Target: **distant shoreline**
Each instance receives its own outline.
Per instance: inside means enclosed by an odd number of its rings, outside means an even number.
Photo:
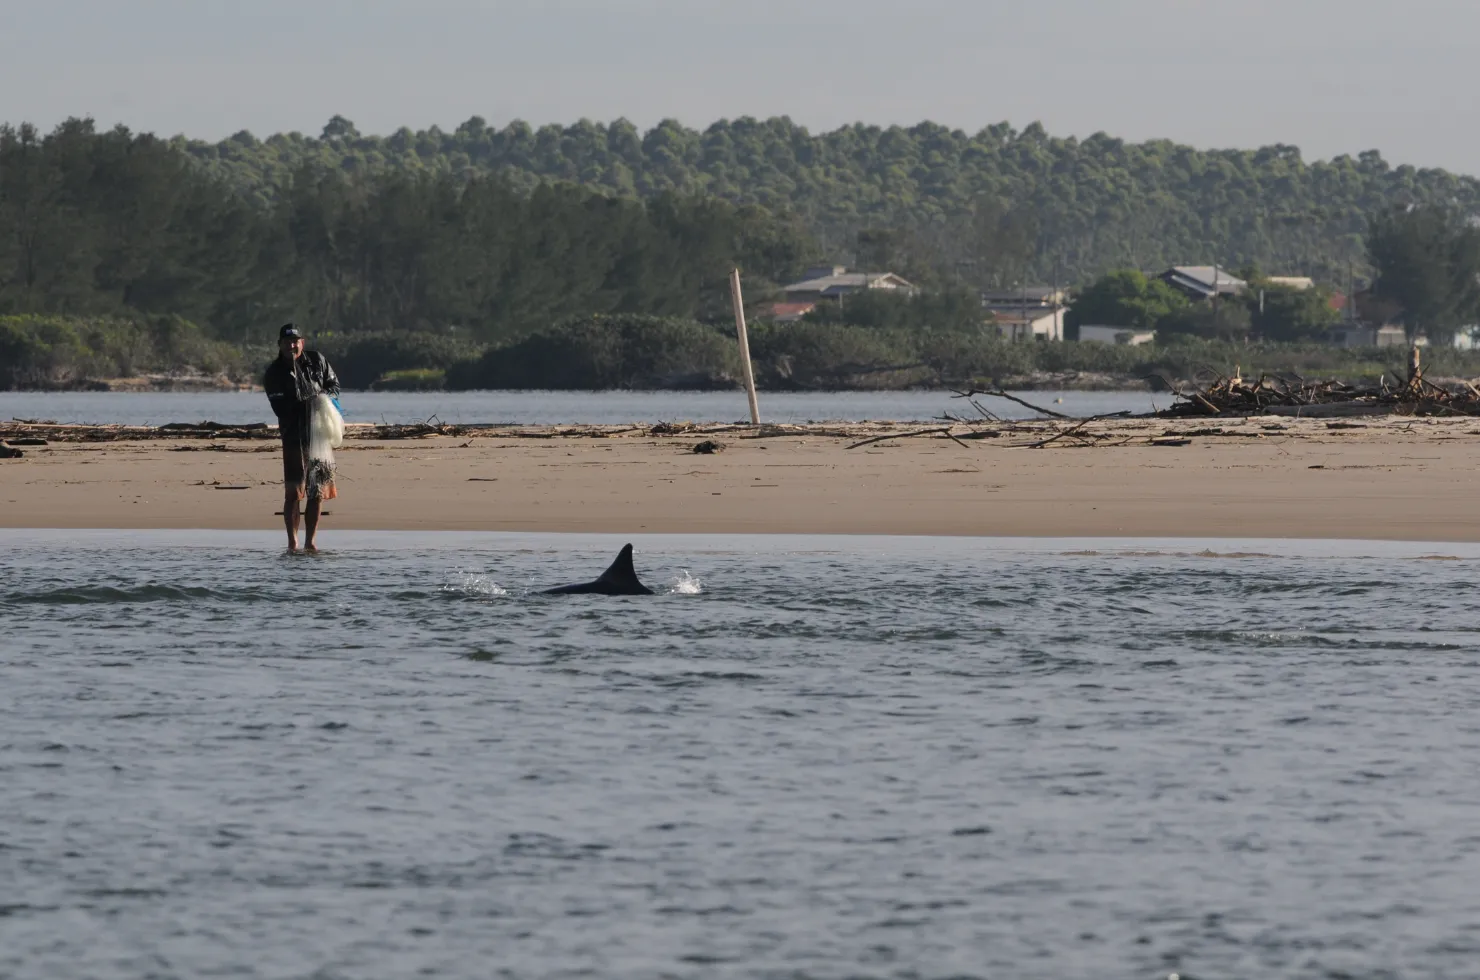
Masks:
[[[213,378],[189,376],[146,375],[126,378],[80,379],[66,384],[41,386],[21,386],[2,390],[33,393],[76,392],[157,394],[161,393],[261,391],[261,385],[255,382],[234,381],[224,377]],[[1146,380],[1137,376],[1082,372],[1063,372],[1008,376],[995,381],[1008,391],[1030,391],[1132,392],[1150,390]],[[757,389],[762,393],[852,393],[950,390],[950,385],[896,386],[859,385],[832,388],[782,387]],[[374,391],[380,393],[455,392],[485,390],[515,391],[520,390],[556,390],[540,388],[439,388],[409,389],[372,387],[346,391]],[[678,387],[631,387],[618,389],[577,388],[557,390],[592,391],[616,390],[623,391],[689,392],[697,389]],[[702,390],[740,391],[738,386]],[[962,381],[960,386],[969,386],[972,382]]]
[[[65,383],[34,386],[18,386],[0,390],[31,393],[71,393],[84,392],[107,393],[150,393],[261,391],[261,385],[254,382],[235,381],[227,377],[151,375],[142,375],[122,378],[83,378]]]

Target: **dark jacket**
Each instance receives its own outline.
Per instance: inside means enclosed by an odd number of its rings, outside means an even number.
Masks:
[[[296,435],[301,439],[306,436],[307,403],[322,392],[336,398],[340,393],[340,382],[325,357],[316,351],[306,351],[293,362],[286,362],[280,356],[267,368],[264,378],[264,388],[284,436]]]

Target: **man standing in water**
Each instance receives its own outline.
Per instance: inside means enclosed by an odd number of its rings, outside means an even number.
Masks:
[[[267,369],[264,380],[265,391],[278,421],[282,441],[285,491],[283,514],[291,552],[298,551],[299,503],[307,494],[305,552],[316,552],[315,536],[323,497],[333,498],[338,495],[331,481],[325,489],[315,485],[305,487],[309,436],[309,403],[320,393],[336,398],[340,392],[339,380],[322,353],[305,350],[304,339],[292,322],[280,327],[278,357]]]

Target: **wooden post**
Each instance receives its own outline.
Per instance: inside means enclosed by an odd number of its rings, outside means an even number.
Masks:
[[[739,271],[737,267],[732,272],[730,281],[739,348],[742,362],[745,385],[748,399],[752,425],[760,425],[757,397],[748,341],[747,329],[744,314]]]
[[[1410,385],[1415,384],[1421,377],[1421,359],[1420,348],[1416,345],[1411,348],[1409,355],[1408,372],[1408,381]]]

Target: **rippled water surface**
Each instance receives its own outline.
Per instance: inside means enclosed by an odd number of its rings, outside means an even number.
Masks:
[[[336,534],[320,558],[282,557],[275,536],[253,534],[9,532],[0,564],[0,976],[21,978],[702,977],[1476,977],[1480,968],[1480,548],[1337,543],[1038,542],[846,538],[638,537],[638,570],[661,594],[646,598],[544,597],[531,589],[595,576],[621,540],[583,536]]]

